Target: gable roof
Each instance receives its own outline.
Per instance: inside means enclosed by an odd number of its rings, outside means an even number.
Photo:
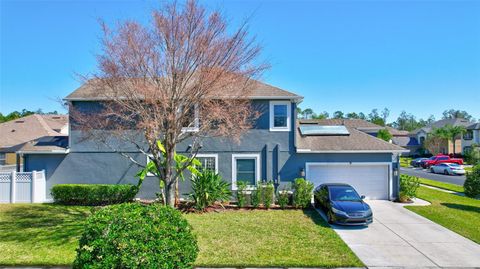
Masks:
[[[63,127],[67,126],[68,122],[68,116],[64,115],[44,115],[35,114],[28,116],[0,124],[0,148],[5,149],[1,151],[14,152],[21,145],[29,141],[45,136],[64,136],[67,134],[62,134],[61,131]]]
[[[437,121],[433,122],[433,123],[421,128],[415,130],[410,133],[412,134],[416,134],[421,131],[423,131],[427,133],[430,133],[433,129],[437,128],[441,128],[447,125],[458,126],[462,126],[466,127],[472,124],[472,122],[462,118],[453,118],[449,119],[444,119]]]
[[[67,153],[68,142],[69,136],[45,136],[25,143],[18,150],[18,152],[23,153]]]
[[[252,90],[247,97],[249,99],[277,99],[300,100],[304,98],[296,94],[262,82],[255,80],[251,80],[252,86]],[[114,95],[111,93],[109,93],[105,90],[100,90],[94,85],[96,80],[90,80],[85,83],[68,95],[64,99],[68,101],[85,101],[108,100],[109,95]],[[219,98],[228,98],[225,92],[219,92],[217,96],[213,96]]]
[[[467,129],[470,130],[480,130],[480,122],[476,123],[473,124],[468,126]]]
[[[350,134],[348,135],[315,136],[302,136],[298,127],[296,132],[297,146],[297,153],[319,152],[323,153],[334,152],[369,153],[367,152],[376,153],[383,152],[387,153],[392,152],[407,152],[404,148],[398,146],[387,142],[372,136],[355,128],[346,126],[346,127]]]

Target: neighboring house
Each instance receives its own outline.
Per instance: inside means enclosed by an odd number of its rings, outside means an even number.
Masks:
[[[26,144],[27,142],[47,136],[68,136],[68,116],[64,115],[46,115],[34,114],[25,117],[3,123],[0,124],[0,165],[12,165],[17,164],[16,152]],[[17,162],[21,163],[21,158]]]
[[[352,184],[361,194],[373,199],[396,199],[399,190],[398,155],[406,150],[360,131],[353,127],[344,126],[340,123],[325,124],[298,121],[296,115],[296,107],[304,98],[293,93],[257,81],[253,91],[246,97],[250,99],[253,107],[261,113],[251,130],[244,133],[238,143],[228,138],[212,137],[203,139],[201,151],[197,156],[204,165],[218,173],[231,184],[232,190],[236,190],[238,180],[247,181],[253,187],[262,181],[272,181],[281,189],[297,177],[304,177],[318,185],[324,182],[343,182]],[[36,153],[32,151],[23,153],[25,158],[25,170],[46,170],[48,188],[60,183],[105,183],[109,184],[128,183],[137,184],[135,176],[139,168],[123,156],[93,141],[85,140],[80,129],[73,124],[69,136],[69,148],[59,153],[43,151]],[[65,98],[74,107],[88,113],[95,113],[104,97],[87,85],[83,85]],[[145,180],[139,193],[140,198],[156,198],[155,193],[159,191],[158,180],[152,177]],[[132,148],[119,148],[141,162],[146,163],[146,157]],[[177,153],[188,154],[189,140],[178,145]],[[180,193],[184,194],[190,191],[190,179],[180,183]]]
[[[421,128],[415,130],[410,133],[410,136],[417,139],[421,146],[422,146],[429,134],[435,129],[444,127],[448,125],[455,126],[462,126],[466,128],[473,124],[471,122],[462,118],[455,118],[451,119],[446,119],[440,120]],[[471,140],[467,135],[465,140],[465,136],[459,136],[455,141],[455,152],[453,152],[453,143],[450,141],[446,141],[442,147],[441,153],[446,154],[463,154],[463,147],[470,145],[468,141]]]
[[[462,149],[462,153],[464,154],[471,150],[475,147],[480,147],[480,123],[475,123],[470,125],[465,129],[467,129],[466,133],[463,135],[462,140],[462,145],[461,143]]]

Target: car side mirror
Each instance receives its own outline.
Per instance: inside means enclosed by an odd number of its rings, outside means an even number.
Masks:
[[[362,195],[361,198],[362,200],[365,199],[365,195]]]

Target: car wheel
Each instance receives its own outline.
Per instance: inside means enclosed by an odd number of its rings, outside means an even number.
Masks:
[[[435,173],[434,169],[432,167],[430,170],[431,173]]]
[[[447,171],[445,168],[444,173],[445,175],[449,175],[448,169]]]

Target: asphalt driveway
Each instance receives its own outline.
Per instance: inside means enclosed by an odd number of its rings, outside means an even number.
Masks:
[[[480,245],[473,242],[425,218],[403,208],[402,205],[387,201],[369,201],[374,215],[374,222],[367,227],[352,227],[332,226],[333,228],[368,268],[383,267],[431,267],[435,268],[452,267],[480,267]]]
[[[400,173],[423,178],[429,179],[441,182],[464,186],[463,185],[466,179],[466,176],[445,175],[441,174],[435,174],[425,169],[419,168],[409,168],[401,167],[400,169]]]

